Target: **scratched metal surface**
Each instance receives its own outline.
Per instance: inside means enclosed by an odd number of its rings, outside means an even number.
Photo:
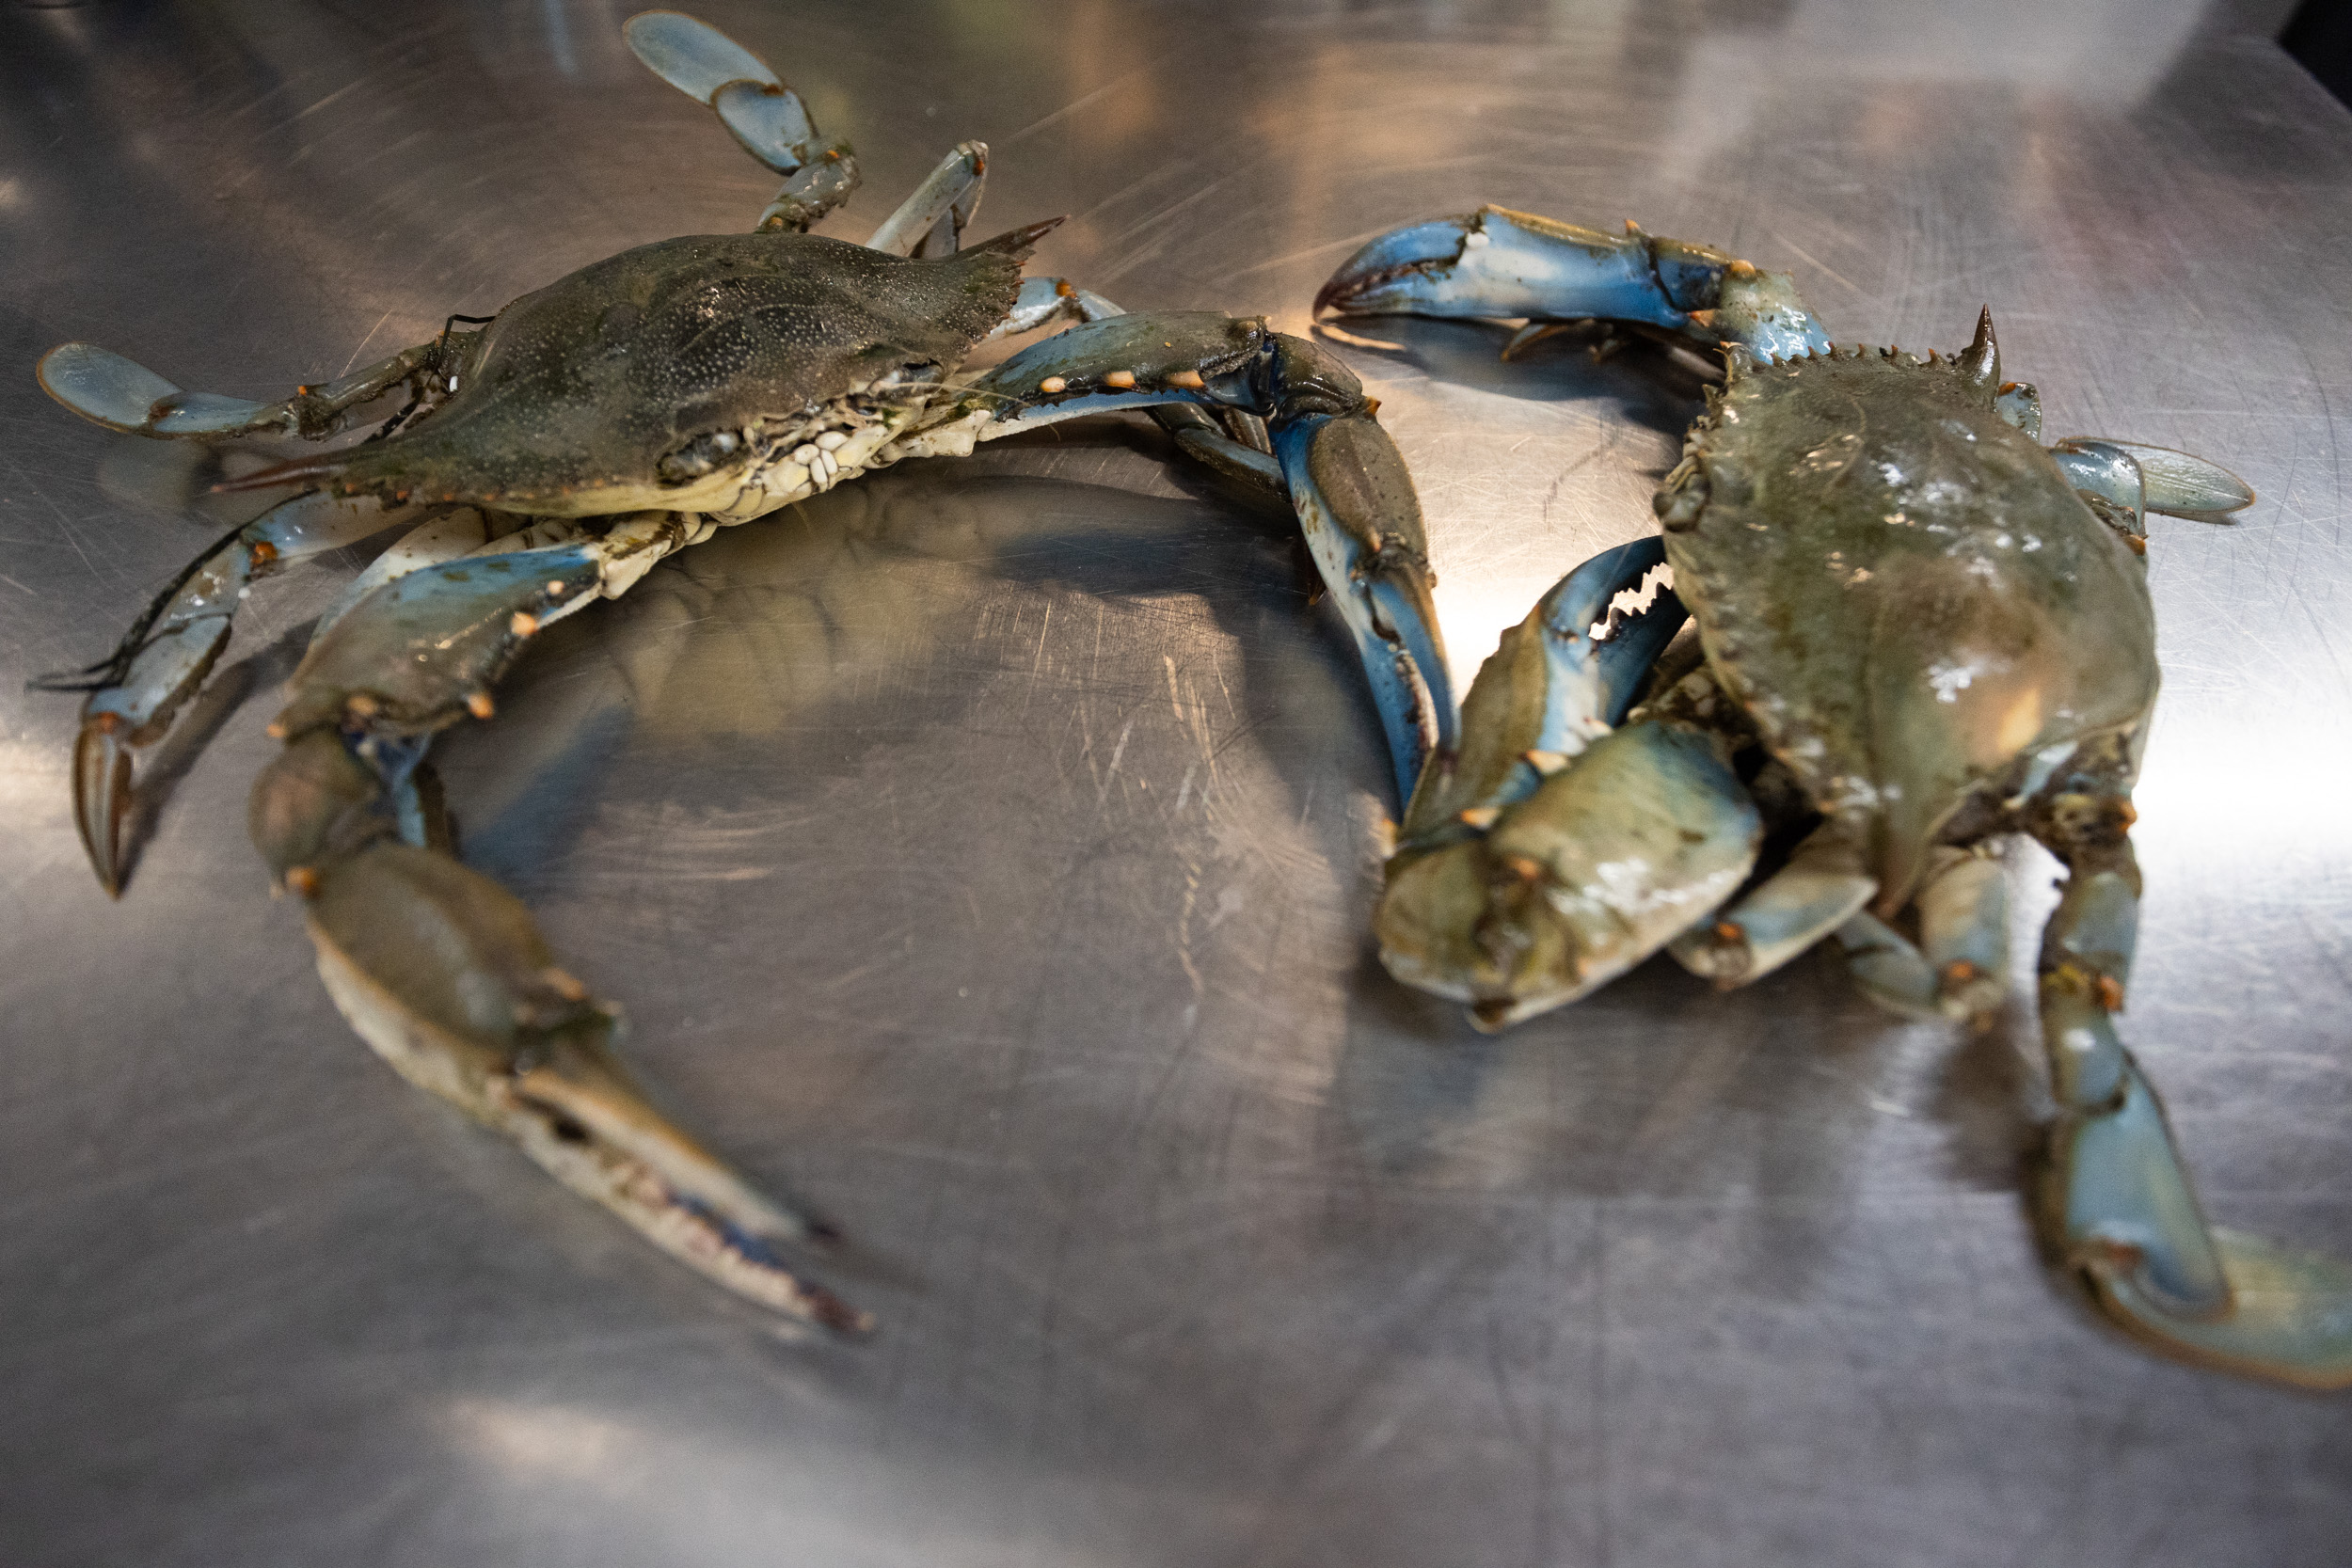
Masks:
[[[191,386],[256,394],[332,374],[631,243],[748,223],[772,182],[621,49],[622,5],[294,6],[230,2],[0,10],[0,1559],[11,1564],[2341,1564],[2352,1534],[2352,1407],[2158,1363],[2097,1326],[2035,1262],[2018,1196],[2041,1072],[2024,1007],[1977,1039],[1882,1018],[1820,958],[1727,997],[1655,962],[1585,1006],[1489,1041],[1383,980],[1366,951],[1384,766],[1336,623],[1297,593],[1283,527],[1161,457],[1148,430],[1103,423],[897,471],[699,548],[535,648],[501,705],[442,751],[471,858],[527,895],[561,950],[633,1008],[637,1056],[682,1116],[755,1172],[837,1212],[864,1245],[832,1278],[883,1321],[870,1344],[797,1340],[667,1263],[377,1064],[336,1019],[241,832],[269,694],[350,559],[270,582],[142,808],[153,831],[128,897],[110,907],[84,868],[66,809],[72,701],[21,691],[24,675],[87,660],[224,516],[196,451],[104,436],[38,394],[33,357],[72,336],[122,346]],[[2211,1206],[2225,1221],[2352,1253],[2352,818],[2343,811],[2352,593],[2335,418],[2352,382],[2352,120],[2269,44],[2190,6],[1766,4],[1428,8],[704,4],[788,72],[866,160],[853,238],[957,136],[992,141],[991,218],[1075,214],[1040,261],[1133,304],[1264,310],[1297,330],[1315,282],[1371,231],[1484,199],[1720,242],[1797,272],[1841,338],[1952,347],[1991,300],[2011,372],[2039,381],[2055,424],[2195,448],[2245,472],[2264,499],[2233,528],[2158,521],[2152,566],[2167,684],[2141,798],[2150,897],[2129,1031],[2165,1088]],[[1489,328],[1401,324],[1343,341],[1420,476],[1462,672],[1567,563],[1641,531],[1693,387],[1662,360],[1546,352],[1503,367]],[[2017,854],[2024,953],[2052,867]]]

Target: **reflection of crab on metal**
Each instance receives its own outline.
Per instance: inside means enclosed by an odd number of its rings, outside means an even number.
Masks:
[[[494,684],[540,627],[626,591],[665,555],[903,457],[968,453],[975,443],[1097,408],[1151,407],[1189,454],[1291,501],[1390,720],[1398,776],[1408,784],[1432,748],[1451,745],[1454,705],[1429,601],[1421,520],[1402,465],[1353,376],[1312,344],[1214,313],[1132,315],[1062,280],[1021,277],[1021,261],[1052,222],[959,248],[980,198],[986,149],[961,145],[863,246],[806,233],[858,181],[849,147],[821,139],[802,101],[754,55],[693,18],[650,11],[628,24],[627,40],[649,68],[713,108],[744,147],[787,178],[753,233],[673,239],[615,255],[513,302],[476,331],[444,333],[356,374],[269,405],[183,390],[117,354],[73,342],[40,362],[42,385],[70,408],[110,428],[155,437],[331,436],[357,408],[405,388],[408,403],[367,440],[243,477],[228,489],[303,488],[219,543],[166,589],[106,661],[50,685],[89,691],[73,767],[77,819],[96,872],[111,893],[123,883],[134,749],[158,739],[220,653],[247,584],[286,562],[405,527],[322,620],[272,730],[287,746],[252,795],[251,832],[278,883],[303,895],[323,976],[345,1018],[405,1075],[501,1130],[564,1183],[604,1204],[679,1259],[771,1307],[848,1328],[866,1319],[790,1271],[776,1247],[825,1239],[826,1227],[766,1197],[649,1107],[612,1052],[619,1016],[556,963],[517,899],[457,861],[418,769],[433,735],[466,717],[490,718]],[[1072,319],[1081,324],[970,381],[953,377],[977,342]]]
[[[2184,452],[2082,438],[2042,446],[2034,388],[2003,381],[1989,310],[1966,349],[1951,356],[1833,346],[1785,275],[1632,228],[1615,236],[1490,207],[1375,238],[1326,284],[1317,305],[1343,312],[1527,319],[1515,347],[1573,320],[1596,319],[1722,351],[1726,375],[1655,498],[1664,535],[1607,551],[1564,579],[1484,666],[1464,705],[1462,747],[1423,774],[1402,828],[1377,921],[1383,961],[1400,980],[1462,1002],[1491,1030],[1577,999],[1663,946],[1692,972],[1737,987],[1835,936],[1866,993],[1904,1015],[1987,1021],[2007,990],[2004,884],[1989,841],[2020,831],[2046,846],[2071,872],[2042,947],[2040,1012],[2059,1110],[2036,1212],[2046,1241],[2121,1325],[2186,1358],[2313,1386],[2352,1385],[2352,1268],[2206,1226],[2152,1087],[2111,1027],[2128,982],[2140,880],[2125,833],[2158,674],[2145,568],[2145,513],[2212,518],[2254,499],[2235,476]]]

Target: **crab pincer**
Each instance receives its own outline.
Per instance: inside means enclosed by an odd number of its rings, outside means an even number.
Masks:
[[[2148,513],[2218,519],[2255,499],[2236,475],[2189,453],[2103,437],[2041,442],[2042,405],[2031,386],[2003,380],[1990,310],[1952,356],[1833,346],[1786,274],[1630,227],[1620,237],[1492,207],[1376,237],[1338,271],[1317,304],[1346,313],[1524,319],[1523,343],[1549,324],[1597,318],[1722,351],[1725,374],[1655,497],[1661,554],[1697,636],[1669,648],[1657,638],[1607,685],[1631,706],[1596,713],[1590,678],[1561,679],[1599,656],[1552,633],[1540,608],[1482,669],[1467,698],[1458,764],[1424,776],[1401,833],[1377,919],[1384,964],[1402,981],[1470,1003],[1480,1025],[1496,1028],[1563,1004],[1660,948],[1719,986],[1745,985],[1834,937],[1867,995],[1907,1016],[1986,1021],[2007,990],[2004,879],[1989,846],[2005,832],[2033,836],[2069,867],[2065,893],[2044,933],[2038,993],[2058,1115],[2032,1209],[2045,1246],[2128,1333],[2178,1357],[2325,1388],[2352,1385],[2352,1267],[2207,1226],[2153,1089],[2111,1026],[2127,986],[2139,894],[2129,802],[2158,678],[2145,566]],[[1629,566],[1613,551],[1563,582],[1628,588]]]
[[[277,884],[302,896],[322,979],[348,1022],[401,1075],[504,1134],[557,1180],[612,1211],[670,1256],[769,1307],[838,1329],[862,1330],[871,1320],[791,1270],[780,1249],[828,1240],[830,1228],[771,1198],[654,1108],[615,1054],[623,1016],[558,964],[519,899],[447,854],[415,790],[413,773],[437,731],[490,709],[486,694],[541,626],[596,599],[607,548],[602,540],[465,559],[409,573],[373,591],[313,644],[272,728],[287,748],[256,783],[248,814],[251,834]]]

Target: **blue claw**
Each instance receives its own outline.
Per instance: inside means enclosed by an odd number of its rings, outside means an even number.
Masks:
[[[1380,236],[1362,248],[1326,283],[1314,301],[1317,312],[1555,320],[1605,319],[1674,330],[1704,343],[1739,344],[1766,358],[1827,351],[1830,341],[1797,294],[1788,274],[1770,273],[1712,248],[1645,234],[1629,223],[1624,234],[1613,234],[1492,206],[1465,216],[1412,225]]]
[[[1350,314],[1406,313],[1453,317],[1607,318],[1680,329],[1688,316],[1668,295],[1650,260],[1645,235],[1613,236],[1491,206],[1466,216],[1416,224],[1380,236],[1359,250],[1319,291],[1314,309]]]
[[[1537,610],[1547,634],[1546,654],[1551,672],[1550,698],[1539,749],[1571,752],[1621,723],[1649,669],[1688,618],[1687,609],[1659,574],[1666,571],[1663,538],[1652,535],[1603,552],[1576,568],[1538,602]],[[1613,603],[1620,594],[1641,595],[1647,586],[1647,600],[1612,611]]]
[[[1521,625],[1505,632],[1502,644],[1482,668],[1463,707],[1460,750],[1426,773],[1411,801],[1400,840],[1407,846],[1454,835],[1533,796],[1544,780],[1622,723],[1651,667],[1689,616],[1687,609],[1664,580],[1664,543],[1652,535],[1600,553],[1572,571],[1546,594]],[[1621,595],[1636,602],[1613,609]]]

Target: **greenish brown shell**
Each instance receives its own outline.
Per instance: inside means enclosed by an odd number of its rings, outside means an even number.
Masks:
[[[914,260],[820,236],[769,232],[677,238],[638,247],[583,268],[505,307],[471,350],[456,393],[419,424],[384,441],[336,455],[330,477],[349,487],[478,502],[526,512],[588,515],[660,504],[660,460],[696,438],[807,411],[909,366],[952,367],[1009,314],[1020,286],[1020,260],[1004,250],[972,249],[940,261]]]
[[[2077,497],[2042,448],[1994,411],[1993,376],[1969,376],[1951,361],[1867,349],[1761,365],[1739,358],[1660,500],[1677,590],[1692,610],[1708,660],[1820,809],[1865,823],[1883,908],[1900,907],[1917,882],[1927,851],[1954,813],[1977,791],[2016,781],[2027,755],[2102,734],[2130,736],[2143,721],[2157,689],[2153,613],[2140,560]]]

